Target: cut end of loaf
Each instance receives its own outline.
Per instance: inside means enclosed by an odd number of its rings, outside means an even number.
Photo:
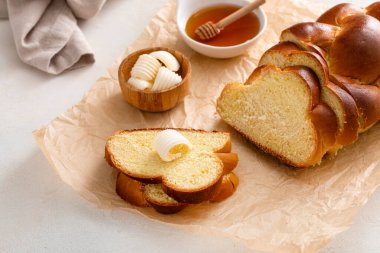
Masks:
[[[302,51],[296,44],[289,42],[281,42],[265,52],[260,61],[259,66],[271,64],[275,65],[280,68],[283,68],[291,66],[302,66],[307,67],[313,71],[319,79],[322,101],[326,103],[334,112],[337,117],[338,128],[337,145],[336,145],[330,149],[335,151],[344,145],[354,142],[357,138],[358,118],[356,105],[352,98],[349,94],[329,81],[328,68],[326,61],[319,55],[312,52]]]
[[[313,165],[321,160],[322,155],[317,153],[321,145],[310,115],[312,108],[313,95],[309,85],[305,79],[294,70],[282,70],[273,66],[267,66],[262,69],[259,77],[255,78],[253,82],[246,85],[232,83],[227,85],[218,100],[217,110],[223,120],[232,126],[265,151],[270,153],[278,157],[293,166],[302,167]]]

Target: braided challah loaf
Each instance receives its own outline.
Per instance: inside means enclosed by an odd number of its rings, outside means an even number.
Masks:
[[[281,41],[292,41],[306,50],[317,47],[321,48],[329,66],[330,73],[354,79],[361,84],[371,84],[376,82],[379,77],[380,71],[380,23],[378,19],[366,14],[368,9],[361,9],[350,4],[340,4],[323,14],[316,22],[300,23],[293,26],[283,31],[281,37]],[[380,12],[380,2],[369,6],[370,13],[377,14]]]
[[[352,143],[357,139],[359,133],[366,130],[377,122],[380,118],[380,2],[371,5],[366,8],[360,8],[351,4],[340,4],[330,9],[318,18],[317,22],[299,23],[283,31],[280,38],[281,42],[265,52],[260,61],[259,66],[253,73],[246,83],[250,88],[230,84],[226,86],[218,100],[217,110],[222,118],[228,123],[265,151],[273,154],[289,164],[298,167],[312,166],[319,163],[326,152],[335,153],[339,148]],[[291,68],[306,68],[316,75],[319,85],[318,103],[323,106],[324,110],[320,112],[318,118],[320,122],[311,117],[312,124],[300,124],[296,128],[291,122],[300,121],[300,117],[297,102],[301,103],[296,81],[285,74]],[[294,134],[304,127],[313,128],[318,134],[313,137],[315,141],[322,142],[323,147],[313,159],[302,160],[297,151],[311,140],[305,140],[304,136],[298,136]],[[279,84],[285,84],[283,94],[277,94]],[[311,79],[306,81],[309,87],[313,87]],[[313,96],[308,98],[311,104],[315,103]],[[335,116],[336,124],[330,115],[332,111]],[[264,100],[256,94],[262,94],[266,96]],[[334,135],[336,139],[321,137]],[[299,101],[281,101],[286,98]],[[286,119],[277,116],[286,115]],[[268,104],[263,101],[272,100]],[[295,157],[287,156],[295,153]],[[272,129],[282,129],[276,132]],[[311,120],[306,117],[305,122]],[[266,123],[269,127],[265,128]]]

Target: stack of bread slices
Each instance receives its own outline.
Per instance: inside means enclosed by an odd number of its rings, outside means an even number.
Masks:
[[[191,143],[192,149],[187,153],[172,161],[166,161],[162,160],[154,147],[153,143],[158,134],[166,129],[141,129],[120,131],[109,137],[105,149],[105,159],[118,173],[116,184],[116,191],[121,198],[136,206],[150,206],[160,213],[167,214],[175,213],[190,205],[200,203],[205,201],[220,202],[233,194],[238,186],[238,177],[232,172],[238,164],[238,157],[236,153],[231,153],[231,142],[229,133],[223,132],[208,132],[199,130],[175,129]]]
[[[374,125],[380,118],[380,1],[362,9],[351,4],[340,4],[327,11],[315,22],[299,23],[283,31],[279,43],[265,52],[260,60],[259,65],[244,84],[228,83],[218,99],[217,110],[222,119],[262,149],[290,165],[297,167],[309,167],[320,163],[325,154],[335,154],[339,149],[356,141],[359,134]]]

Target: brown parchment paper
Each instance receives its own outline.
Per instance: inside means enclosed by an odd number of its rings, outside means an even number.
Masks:
[[[244,81],[255,67],[261,54],[268,48],[277,42],[280,31],[293,24],[303,21],[313,21],[320,14],[329,7],[309,1],[291,1],[269,0],[264,7],[268,17],[268,28],[258,43],[243,56],[226,60],[210,59],[192,51],[180,38],[175,22],[175,1],[170,1],[154,18],[142,34],[126,51],[124,56],[138,49],[155,46],[169,47],[182,51],[191,61],[193,73],[189,92],[182,102],[173,110],[163,113],[144,113],[132,107],[122,99],[117,78],[117,68],[123,57],[120,57],[104,76],[99,79],[83,100],[42,128],[34,132],[38,145],[64,182],[72,187],[88,200],[103,208],[118,208],[141,214],[153,220],[171,224],[179,228],[199,232],[231,237],[244,243],[251,249],[280,252],[314,252],[326,245],[335,235],[349,228],[359,210],[380,183],[379,159],[380,155],[380,128],[379,124],[360,136],[359,140],[354,144],[341,150],[336,158],[326,160],[318,167],[302,170],[291,169],[247,143],[242,137],[220,120],[215,111],[215,102],[225,83],[232,81]],[[190,207],[175,215],[166,216],[158,214],[150,208],[137,208],[121,200],[115,193],[115,172],[109,168],[103,158],[105,142],[108,136],[118,130],[144,127],[189,127],[199,129],[232,131],[233,151],[239,153],[240,161],[235,171],[241,181],[238,191],[230,198],[222,203],[212,204],[206,203]]]

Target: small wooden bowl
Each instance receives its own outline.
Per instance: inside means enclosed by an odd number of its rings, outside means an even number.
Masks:
[[[161,47],[156,47],[152,48],[148,48],[137,51],[126,57],[119,66],[118,75],[119,82],[124,99],[130,104],[144,111],[153,112],[162,112],[171,109],[176,106],[185,93],[190,82],[191,70],[190,61],[180,52],[172,49]],[[162,50],[167,51],[175,56],[181,65],[180,69],[176,73],[182,77],[182,81],[175,86],[168,89],[159,91],[139,90],[130,85],[127,81],[130,77],[132,68],[140,55],[144,54],[148,54],[154,51],[159,51]]]

